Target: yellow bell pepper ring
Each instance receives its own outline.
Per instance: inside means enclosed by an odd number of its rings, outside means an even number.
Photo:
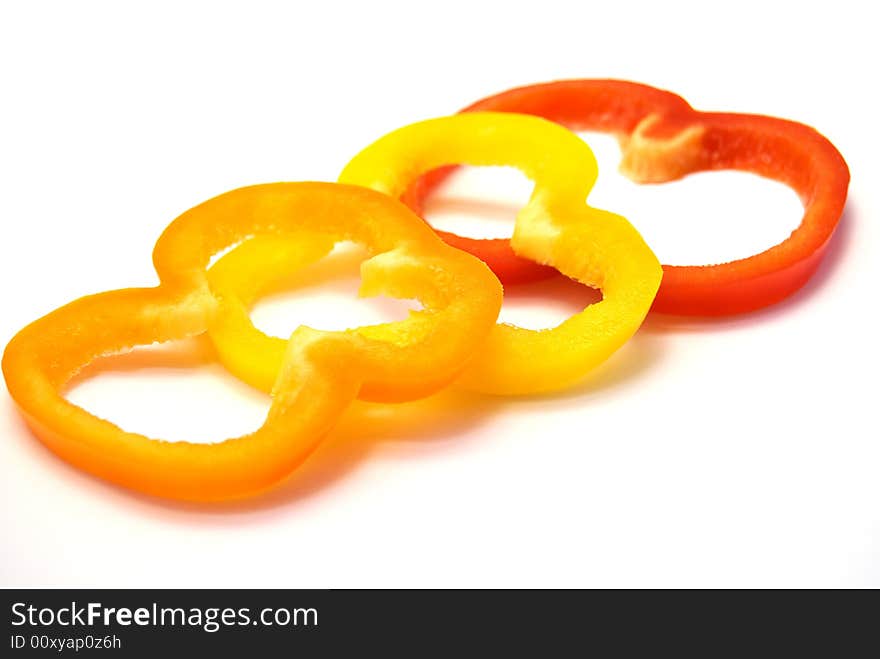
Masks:
[[[559,389],[576,382],[625,343],[640,326],[660,285],[662,270],[658,260],[635,229],[623,217],[587,206],[585,200],[597,177],[597,165],[590,147],[573,133],[553,122],[527,115],[476,112],[425,121],[393,131],[358,154],[342,172],[339,182],[367,187],[397,198],[423,173],[442,166],[456,164],[516,166],[536,183],[530,201],[518,214],[511,243],[515,252],[540,264],[549,265],[584,284],[602,289],[603,300],[549,330],[533,331],[506,324],[497,324],[457,381],[468,388],[491,394],[529,394]],[[257,237],[222,257],[215,266],[217,276],[229,265],[231,271],[248,276],[226,277],[214,284],[229,297],[252,303],[262,287],[288,273],[287,258],[271,258],[284,250],[285,237]],[[274,378],[282,346],[278,345],[270,362],[261,360],[259,377],[243,368],[226,365],[245,380],[264,388]],[[248,324],[240,336],[252,346],[273,341]],[[222,354],[229,341],[214,331],[211,335]]]
[[[261,492],[285,478],[310,454],[352,400],[367,390],[373,398],[404,400],[435,391],[454,378],[493,327],[501,302],[501,284],[478,259],[445,245],[419,218],[397,201],[364,188],[327,183],[280,183],[237,189],[212,199],[180,215],[161,236],[152,255],[161,284],[156,288],[122,289],[81,298],[29,324],[12,339],[3,355],[2,368],[9,392],[35,434],[52,450],[73,465],[116,484],[152,495],[187,500],[210,501],[240,498]],[[226,325],[228,299],[211,290],[206,270],[211,256],[254,235],[284,235],[300,243],[300,260],[318,258],[338,238],[366,243],[375,254],[363,267],[368,291],[419,298],[425,308],[404,321],[339,332],[326,332],[303,327],[296,329],[275,362],[271,404],[264,424],[253,433],[213,444],[164,441],[125,431],[64,399],[62,389],[82,367],[99,357],[144,345],[198,335],[209,330],[235,335],[235,329]],[[228,345],[225,353],[241,363],[249,358]]]
[[[536,184],[530,199],[516,218],[511,244],[516,254],[556,269],[579,282],[602,290],[603,299],[551,329],[535,331],[499,323],[458,382],[472,389],[493,394],[529,394],[562,388],[575,382],[621,347],[637,330],[648,311],[661,283],[661,264],[634,227],[621,216],[587,206],[586,199],[598,175],[597,163],[591,149],[575,134],[557,124],[532,116],[507,113],[476,112],[418,122],[387,134],[355,156],[339,177],[340,182],[365,186],[399,198],[420,175],[439,167],[455,164],[516,166]]]

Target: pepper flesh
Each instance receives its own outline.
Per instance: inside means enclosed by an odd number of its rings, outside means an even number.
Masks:
[[[476,165],[514,165],[536,182],[532,198],[517,218],[511,245],[518,254],[551,267],[585,284],[602,289],[603,299],[551,329],[535,331],[504,324],[496,326],[457,382],[473,390],[496,394],[529,394],[562,388],[575,382],[617,350],[638,329],[656,293],[662,274],[660,264],[636,230],[622,217],[587,206],[585,200],[597,176],[597,164],[590,148],[574,134],[551,122],[531,116],[495,113],[472,113],[419,122],[390,133],[362,151],[346,166],[338,181],[365,186],[397,198],[422,173],[442,166],[464,162]],[[240,246],[219,260],[215,267],[222,267],[224,259],[236,258]],[[276,262],[275,278],[284,275],[284,262]]]
[[[814,129],[799,123],[766,116],[696,111],[678,95],[644,85],[620,80],[568,80],[515,88],[478,101],[461,112],[512,112],[541,116],[574,130],[616,133],[622,148],[621,171],[635,182],[654,183],[673,181],[693,172],[728,169],[741,170],[774,179],[796,190],[805,208],[801,224],[785,241],[751,257],[716,265],[694,266],[664,266],[664,279],[652,309],[663,313],[712,316],[746,312],[779,302],[803,286],[817,269],[844,209],[849,180],[847,164],[834,146]],[[487,262],[504,284],[530,281],[553,274],[517,256],[504,239],[485,241],[440,232],[443,238]],[[403,196],[403,200],[421,214],[424,200],[452,170],[446,169],[421,178]]]
[[[379,399],[408,400],[438,389],[452,379],[491,328],[501,304],[501,285],[479,260],[443,244],[414,214],[393,199],[358,187],[324,183],[280,183],[237,189],[214,198],[180,215],[161,235],[152,257],[161,282],[159,287],[110,291],[78,299],[29,324],[14,337],[4,352],[2,366],[8,389],[30,427],[47,446],[70,463],[109,481],[152,495],[189,500],[223,500],[248,496],[270,487],[291,473],[314,449],[349,403],[366,390]],[[321,232],[315,243],[304,248],[304,258],[312,258],[339,237],[368,243],[376,255],[363,266],[365,290],[419,298],[425,307],[414,320],[332,333],[301,327],[292,334],[277,365],[271,403],[265,423],[253,433],[214,444],[161,441],[125,431],[66,400],[60,392],[78,370],[96,358],[142,345],[199,335],[211,328],[223,327],[227,301],[210,289],[206,269],[212,255],[255,234],[294,235],[300,241],[317,227]]]

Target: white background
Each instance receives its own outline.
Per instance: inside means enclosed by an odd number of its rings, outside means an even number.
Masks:
[[[185,3],[5,2],[0,13],[0,278],[3,282],[0,342],[41,314],[85,293],[152,282],[151,245],[173,216],[211,196],[240,185],[277,180],[332,180],[356,151],[396,126],[447,113],[509,86],[569,77],[618,77],[672,89],[699,108],[779,115],[814,125],[838,146],[853,171],[849,202],[842,225],[816,278],[787,303],[749,316],[710,322],[653,316],[631,342],[580,386],[560,395],[521,400],[493,399],[453,391],[401,408],[360,409],[370,422],[345,420],[311,461],[285,485],[266,497],[230,507],[179,505],[130,494],[80,473],[54,457],[25,430],[5,392],[0,395],[0,585],[179,586],[880,586],[880,437],[876,422],[878,227],[876,103],[868,95],[878,54],[865,3],[696,3],[567,3],[544,1],[518,3]],[[697,263],[749,255],[783,239],[799,222],[800,206],[791,190],[745,174],[701,174],[670,186],[636,187],[617,175],[614,141],[593,139],[603,173],[591,201],[631,217],[664,262]],[[213,441],[258,426],[268,402],[209,363],[190,363],[169,353],[120,361],[72,390],[71,399],[129,429],[169,438]],[[267,300],[253,312],[259,326],[285,336],[300,322],[334,329],[405,314],[406,302],[354,301],[357,268],[349,261],[314,276],[322,286]],[[471,235],[503,235],[530,188],[519,173],[471,170],[430,216]],[[535,327],[552,325],[584,304],[584,293],[573,285],[511,293],[502,316]],[[466,197],[498,201],[477,220]]]

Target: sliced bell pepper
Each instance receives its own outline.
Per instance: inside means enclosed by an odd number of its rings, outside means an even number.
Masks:
[[[622,146],[621,171],[635,182],[654,183],[672,181],[697,171],[732,169],[754,173],[787,184],[799,194],[805,208],[801,224],[785,241],[751,257],[716,265],[694,266],[664,266],[664,278],[652,310],[683,315],[724,315],[750,311],[778,302],[799,289],[814,274],[843,212],[850,174],[841,154],[828,140],[812,128],[796,122],[764,116],[696,111],[678,95],[644,85],[618,80],[569,80],[516,88],[475,102],[462,112],[498,111],[531,114],[555,121],[573,130],[616,133]],[[473,239],[440,232],[445,240],[482,258],[505,284],[534,280],[550,274],[516,255],[507,241]],[[418,180],[402,198],[419,213],[425,197],[451,172],[448,168]]]
[[[35,434],[51,449],[73,465],[119,485],[153,495],[188,500],[223,500],[253,495],[285,478],[310,454],[349,403],[359,395],[382,400],[408,400],[432,392],[453,379],[492,327],[501,304],[502,288],[486,266],[473,257],[445,245],[418,217],[397,201],[363,188],[326,183],[280,183],[243,188],[220,195],[182,214],[162,234],[152,256],[161,283],[158,287],[116,290],[81,298],[29,324],[12,339],[3,354],[2,369],[11,395]],[[238,341],[229,300],[211,290],[206,271],[211,256],[255,234],[288,235],[300,243],[298,257],[303,261],[321,256],[338,238],[366,243],[375,255],[363,264],[364,292],[419,298],[425,308],[404,321],[334,333],[299,327],[275,358],[271,405],[265,423],[252,434],[212,444],[164,441],[125,431],[64,399],[61,391],[79,369],[96,358],[144,345],[197,335],[211,329],[227,338],[226,359],[239,363],[248,360],[247,346]],[[256,349],[254,359],[267,358]]]
[[[497,394],[527,394],[558,389],[577,381],[627,341],[642,323],[657,290],[662,274],[659,262],[637,232],[623,217],[587,206],[585,200],[597,176],[597,164],[590,148],[574,134],[552,122],[530,116],[495,113],[472,113],[420,122],[390,133],[357,155],[341,173],[340,182],[361,185],[397,197],[422,173],[444,165],[464,162],[475,165],[514,165],[536,182],[530,202],[517,216],[512,243],[517,254],[552,267],[584,284],[602,289],[603,299],[550,330],[534,331],[505,324],[497,325],[457,382],[473,390]],[[262,256],[280,248],[276,240],[259,237],[223,256],[214,267],[224,268],[226,258],[254,263],[248,272],[260,272],[264,278],[247,284],[247,276],[225,281],[250,302],[256,289],[287,272],[282,257],[266,267],[257,268]],[[231,270],[242,272],[237,261]],[[252,337],[252,341],[265,341],[265,337]],[[271,373],[265,374],[263,382],[271,380]],[[254,254],[243,254],[245,249],[254,250]]]

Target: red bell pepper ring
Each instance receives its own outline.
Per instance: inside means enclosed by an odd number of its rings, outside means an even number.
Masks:
[[[638,183],[670,182],[693,172],[729,169],[746,171],[779,181],[797,191],[805,208],[801,223],[787,240],[751,257],[716,265],[694,266],[664,266],[663,280],[652,310],[680,315],[726,315],[750,311],[779,302],[803,286],[817,269],[842,214],[848,190],[849,172],[844,159],[832,143],[812,128],[796,122],[766,116],[696,111],[678,95],[644,85],[618,80],[570,80],[520,87],[480,100],[462,111],[496,111],[532,114],[553,120],[572,130],[616,133],[622,148],[621,172]],[[439,232],[446,241],[485,260],[504,284],[531,281],[549,274],[547,270],[516,256],[505,239],[481,240]],[[425,176],[407,192],[403,199],[419,213],[425,198],[453,169],[446,168]]]

